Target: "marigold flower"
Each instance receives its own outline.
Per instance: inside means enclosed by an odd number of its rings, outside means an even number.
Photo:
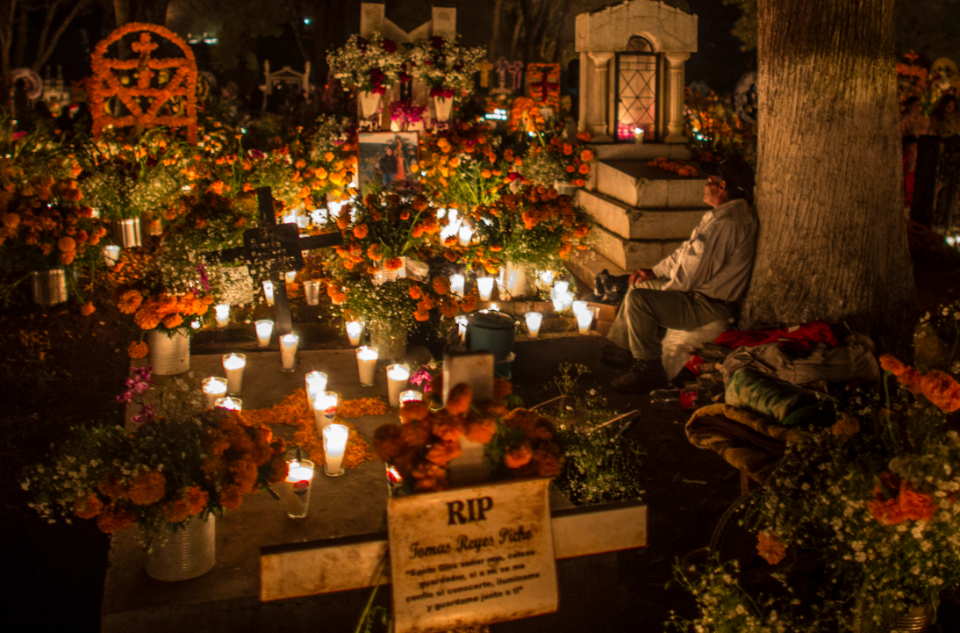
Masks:
[[[228,510],[234,510],[239,508],[242,502],[243,493],[239,486],[235,485],[229,485],[224,487],[223,491],[221,492],[220,499],[221,505]]]
[[[369,230],[367,224],[361,224],[353,227],[353,234],[355,238],[359,239],[363,239],[367,237]]]
[[[441,466],[446,466],[450,461],[459,457],[463,454],[458,441],[445,441],[435,443],[428,451],[425,458],[432,463]]]
[[[481,443],[489,443],[496,433],[496,421],[492,418],[484,418],[482,419],[469,421],[465,427],[465,436],[469,441]]]
[[[459,383],[452,388],[448,395],[447,402],[445,407],[446,411],[452,415],[461,415],[467,412],[472,401],[472,389],[467,383]]]
[[[164,327],[171,329],[175,328],[183,324],[183,317],[179,314],[173,314],[166,317],[162,320]]]
[[[95,312],[96,308],[92,302],[88,302],[81,307],[80,312],[82,316],[89,316]]]
[[[504,462],[507,467],[513,469],[519,468],[529,463],[533,456],[533,453],[530,446],[526,441],[520,444],[511,446],[506,452],[504,458]]]
[[[149,348],[146,342],[131,342],[127,348],[127,353],[130,358],[135,360],[145,358],[149,352]]]
[[[118,303],[118,307],[123,314],[133,314],[138,310],[143,300],[141,293],[135,290],[130,290],[122,294]]]
[[[584,174],[584,175],[588,174],[590,170],[589,165],[588,165],[584,163],[579,166],[578,170],[580,174]]]
[[[430,316],[428,312],[424,312],[416,309],[413,313],[414,319],[419,322],[424,322],[429,320]]]
[[[398,455],[405,446],[401,438],[401,428],[395,424],[386,424],[379,427],[375,430],[373,441],[373,446],[374,452],[380,460],[386,463],[390,463],[392,459]]]
[[[441,315],[447,318],[454,318],[460,311],[460,306],[457,300],[445,296],[439,303],[439,308]]]
[[[74,512],[78,518],[87,519],[96,517],[103,508],[103,504],[97,495],[92,493],[86,497],[78,499],[74,502]]]
[[[180,499],[170,501],[163,505],[162,510],[163,519],[171,523],[181,523],[187,519],[190,515],[189,511],[190,507],[189,503],[187,499]]]
[[[786,556],[787,552],[785,547],[781,541],[774,536],[762,530],[757,536],[758,543],[757,546],[758,553],[771,565],[775,565],[781,562]]]
[[[581,161],[588,162],[594,159],[594,154],[591,150],[587,149],[581,152],[580,157]]]
[[[189,512],[191,516],[202,512],[207,506],[209,499],[209,494],[198,486],[194,485],[189,488],[187,492],[187,499],[189,507]]]
[[[960,385],[950,376],[938,370],[932,370],[922,378],[920,384],[923,394],[933,404],[946,412],[953,412],[960,409]]]
[[[422,291],[419,285],[414,283],[409,286],[408,292],[410,297],[415,300],[419,300],[423,295]]]
[[[131,511],[120,505],[116,504],[110,504],[103,509],[97,517],[97,524],[99,529],[105,533],[112,533],[124,530],[134,525],[136,516]]]
[[[393,257],[386,260],[384,266],[387,271],[393,271],[398,270],[404,266],[403,262],[401,258],[397,257]]]
[[[885,370],[890,372],[895,376],[901,376],[907,368],[907,366],[895,357],[889,354],[883,354],[879,359],[881,367]]]
[[[166,480],[162,473],[148,470],[142,471],[133,477],[130,484],[130,488],[126,496],[136,505],[149,505],[162,499],[166,491]]]
[[[440,295],[445,295],[449,293],[451,289],[449,279],[441,276],[437,276],[432,279],[432,286],[435,292]]]

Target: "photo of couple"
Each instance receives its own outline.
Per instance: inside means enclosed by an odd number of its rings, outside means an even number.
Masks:
[[[417,182],[416,173],[418,159],[418,132],[378,132],[378,133],[360,133],[359,170],[359,184],[361,188],[372,182],[379,182],[383,189],[402,188]]]

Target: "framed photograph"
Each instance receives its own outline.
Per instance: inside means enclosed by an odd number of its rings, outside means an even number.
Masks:
[[[359,167],[358,182],[361,192],[368,183],[379,182],[384,190],[409,187],[416,185],[418,178],[417,170],[419,166],[418,133],[414,132],[388,132],[360,133],[359,138]]]

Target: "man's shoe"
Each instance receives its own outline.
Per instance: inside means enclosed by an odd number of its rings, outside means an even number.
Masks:
[[[602,348],[601,359],[602,364],[613,367],[628,367],[633,364],[635,360],[629,350],[624,349],[612,343],[608,343]]]
[[[642,394],[652,390],[662,388],[668,384],[661,360],[652,360],[650,361],[636,361],[630,371],[613,381],[612,386],[619,391],[627,393]]]

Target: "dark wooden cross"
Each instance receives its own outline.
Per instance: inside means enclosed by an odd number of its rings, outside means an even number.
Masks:
[[[298,271],[304,268],[303,252],[340,245],[344,241],[340,232],[300,238],[298,225],[292,224],[276,224],[273,202],[270,186],[256,189],[261,226],[244,231],[244,246],[222,250],[207,257],[218,262],[228,262],[245,259],[252,265],[266,272],[268,277],[274,284],[275,321],[279,335],[291,333],[293,326],[285,283],[284,273],[293,270]]]

